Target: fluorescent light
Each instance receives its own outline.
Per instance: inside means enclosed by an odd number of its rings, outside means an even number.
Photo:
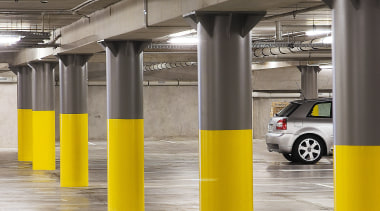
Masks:
[[[324,45],[325,44],[332,44],[333,40],[331,36],[327,37],[322,39],[324,40],[322,41]]]
[[[309,36],[314,36],[319,35],[332,33],[331,32],[330,30],[309,30],[311,31],[306,31],[306,35]]]
[[[18,42],[19,40],[20,42],[21,36],[7,35],[1,35],[0,38],[0,45],[12,45]]]
[[[178,37],[191,34],[194,33],[196,33],[196,30],[192,29],[190,30],[188,30],[172,34],[169,35],[169,37]]]
[[[198,43],[198,39],[195,37],[174,37],[176,38],[172,38],[168,40],[169,43],[176,44],[193,45],[197,44]]]
[[[334,67],[330,64],[325,64],[324,65],[320,65],[318,66],[322,69],[331,69]]]

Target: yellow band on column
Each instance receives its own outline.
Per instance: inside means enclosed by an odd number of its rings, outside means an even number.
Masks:
[[[252,143],[252,130],[200,130],[200,211],[253,211],[253,196]]]
[[[60,173],[61,187],[79,187],[88,186],[88,114],[60,114],[60,145],[61,149],[60,156]]]
[[[33,111],[33,154],[33,170],[55,170],[55,111]]]
[[[33,148],[32,127],[32,109],[18,109],[18,160],[21,161],[32,161],[33,159]]]
[[[335,193],[335,211],[376,211],[380,210],[379,195],[380,197],[380,168],[376,167],[376,162],[380,160],[380,146],[355,146],[335,145],[334,154],[334,171]]]
[[[144,211],[144,119],[109,119],[108,122],[108,211],[116,211],[123,210]]]

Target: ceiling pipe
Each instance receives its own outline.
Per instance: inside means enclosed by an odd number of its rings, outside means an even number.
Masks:
[[[276,19],[284,17],[291,16],[295,17],[298,14],[304,13],[321,9],[325,9],[329,7],[325,4],[321,4],[316,6],[303,9],[299,10],[294,10],[290,12],[280,14],[266,17],[262,18],[261,21],[273,20]]]
[[[193,66],[197,65],[197,62],[176,62],[174,63],[163,63],[148,65],[144,65],[144,71],[153,71],[176,68],[180,67],[184,68],[185,67]]]
[[[0,14],[6,14],[13,15],[11,14],[18,15],[40,15],[43,13],[46,15],[68,15],[77,14],[75,13],[90,5],[96,2],[101,1],[99,0],[85,0],[87,1],[83,2],[76,6],[71,9],[65,10],[22,10],[18,9],[14,10],[6,9],[0,9]]]
[[[253,56],[256,57],[262,57],[276,55],[287,54],[294,53],[302,51],[307,51],[319,49],[331,49],[331,43],[326,43],[326,37],[324,38],[320,38],[306,41],[302,42],[256,42],[252,45],[255,47],[260,47],[253,50]]]
[[[299,52],[290,54],[284,54],[274,55],[262,57],[257,57],[253,56],[252,62],[259,62],[280,61],[303,61],[307,62],[314,61],[322,61],[331,62],[332,56],[331,51],[329,52],[309,51],[301,51],[303,52]]]
[[[319,31],[331,31],[331,25],[282,25],[283,32],[284,31],[312,31],[310,30]]]
[[[280,21],[277,21],[275,22],[276,26],[276,40],[279,41],[283,40],[282,33],[282,26]]]

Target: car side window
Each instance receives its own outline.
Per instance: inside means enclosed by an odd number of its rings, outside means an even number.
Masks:
[[[332,103],[330,102],[325,102],[323,103],[319,103],[315,104],[309,113],[308,117],[318,117],[327,118],[331,118]]]

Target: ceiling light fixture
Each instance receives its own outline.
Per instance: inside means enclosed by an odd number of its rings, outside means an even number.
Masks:
[[[305,32],[307,36],[313,36],[326,34],[330,34],[331,32],[331,30],[309,30],[311,31],[307,31]]]
[[[20,42],[21,36],[9,35],[0,35],[0,45],[5,46],[13,45],[14,44],[18,42],[19,40]]]
[[[323,64],[318,66],[322,69],[333,69],[333,66],[330,64]]]
[[[322,40],[323,44],[332,44],[333,40],[332,36],[330,36],[323,38],[323,42]]]
[[[48,0],[42,0],[39,2],[44,3],[48,3]]]
[[[172,38],[168,40],[169,43],[174,44],[190,45],[194,45],[198,43],[198,39],[195,37],[174,37],[176,38]]]
[[[196,30],[192,29],[190,30],[188,30],[176,33],[170,34],[169,37],[178,37],[188,35],[194,33],[196,33]]]

